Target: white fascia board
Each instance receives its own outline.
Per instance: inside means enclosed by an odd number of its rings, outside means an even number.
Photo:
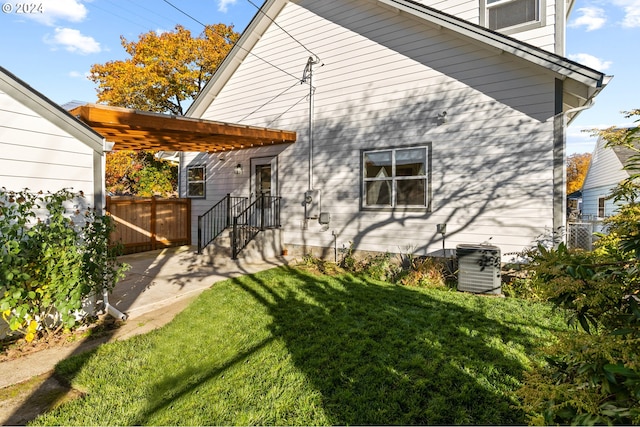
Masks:
[[[267,0],[257,13],[241,35],[239,39],[216,70],[210,81],[206,85],[187,110],[185,116],[189,117],[200,118],[233,74],[248,55],[277,16],[288,2],[288,0]]]
[[[422,20],[434,26],[447,29],[459,36],[463,36],[473,43],[481,45],[495,52],[506,52],[541,67],[562,79],[570,79],[593,88],[603,88],[608,80],[604,74],[560,56],[445,13],[410,0],[376,0],[381,6],[394,11],[402,12]],[[289,0],[267,0],[247,27],[236,44],[216,71],[211,79],[186,112],[187,117],[201,117],[220,91],[252,49]]]
[[[96,152],[102,154],[104,151],[104,140],[102,136],[80,121],[42,94],[31,87],[14,75],[2,67],[0,67],[0,89],[16,100],[37,113],[50,122],[71,135],[83,143]]]
[[[575,0],[566,0],[566,19],[568,20],[573,8],[575,4]]]
[[[375,0],[381,4],[396,8],[409,14],[416,16],[434,24],[439,25],[458,34],[526,60],[532,63],[552,71],[565,78],[570,78],[591,87],[599,87],[603,85],[604,74],[563,57],[549,52],[512,38],[426,6],[409,0]]]

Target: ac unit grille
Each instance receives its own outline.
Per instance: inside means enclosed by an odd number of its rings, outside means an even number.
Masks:
[[[501,259],[500,250],[497,246],[483,245],[458,245],[456,249],[456,253],[458,260],[458,290],[466,292],[492,294],[501,294],[501,272],[500,267]]]

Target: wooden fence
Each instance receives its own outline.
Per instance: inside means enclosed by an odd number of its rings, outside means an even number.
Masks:
[[[115,230],[111,235],[110,240],[112,244],[121,243],[125,254],[147,251],[165,247],[187,245],[191,245],[191,199],[171,199],[120,197],[107,197],[106,210],[115,222]]]

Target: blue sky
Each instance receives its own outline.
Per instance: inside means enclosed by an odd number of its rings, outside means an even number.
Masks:
[[[120,35],[130,41],[137,40],[138,35],[150,31],[169,31],[179,24],[198,34],[203,30],[201,25],[171,5],[176,5],[187,14],[205,24],[225,23],[234,25],[236,31],[242,31],[257,11],[254,5],[261,6],[262,0],[44,0],[29,3],[21,3],[11,0],[3,0],[0,15],[0,64],[59,105],[74,100],[89,102],[96,102],[95,85],[85,77],[92,64],[127,58],[120,44]],[[636,78],[640,71],[640,56],[636,53],[640,40],[640,0],[576,0],[567,30],[566,54],[569,58],[614,76],[608,87],[597,97],[595,105],[590,109],[582,112],[569,128],[567,147],[569,153],[592,152],[596,140],[581,130],[632,124],[620,112],[640,107],[640,86]]]

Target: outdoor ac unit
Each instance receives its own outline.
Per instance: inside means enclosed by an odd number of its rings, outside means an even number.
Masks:
[[[501,256],[499,247],[488,245],[477,245],[461,244],[456,247],[456,253],[458,261],[458,290],[468,292],[490,294],[501,294]]]

